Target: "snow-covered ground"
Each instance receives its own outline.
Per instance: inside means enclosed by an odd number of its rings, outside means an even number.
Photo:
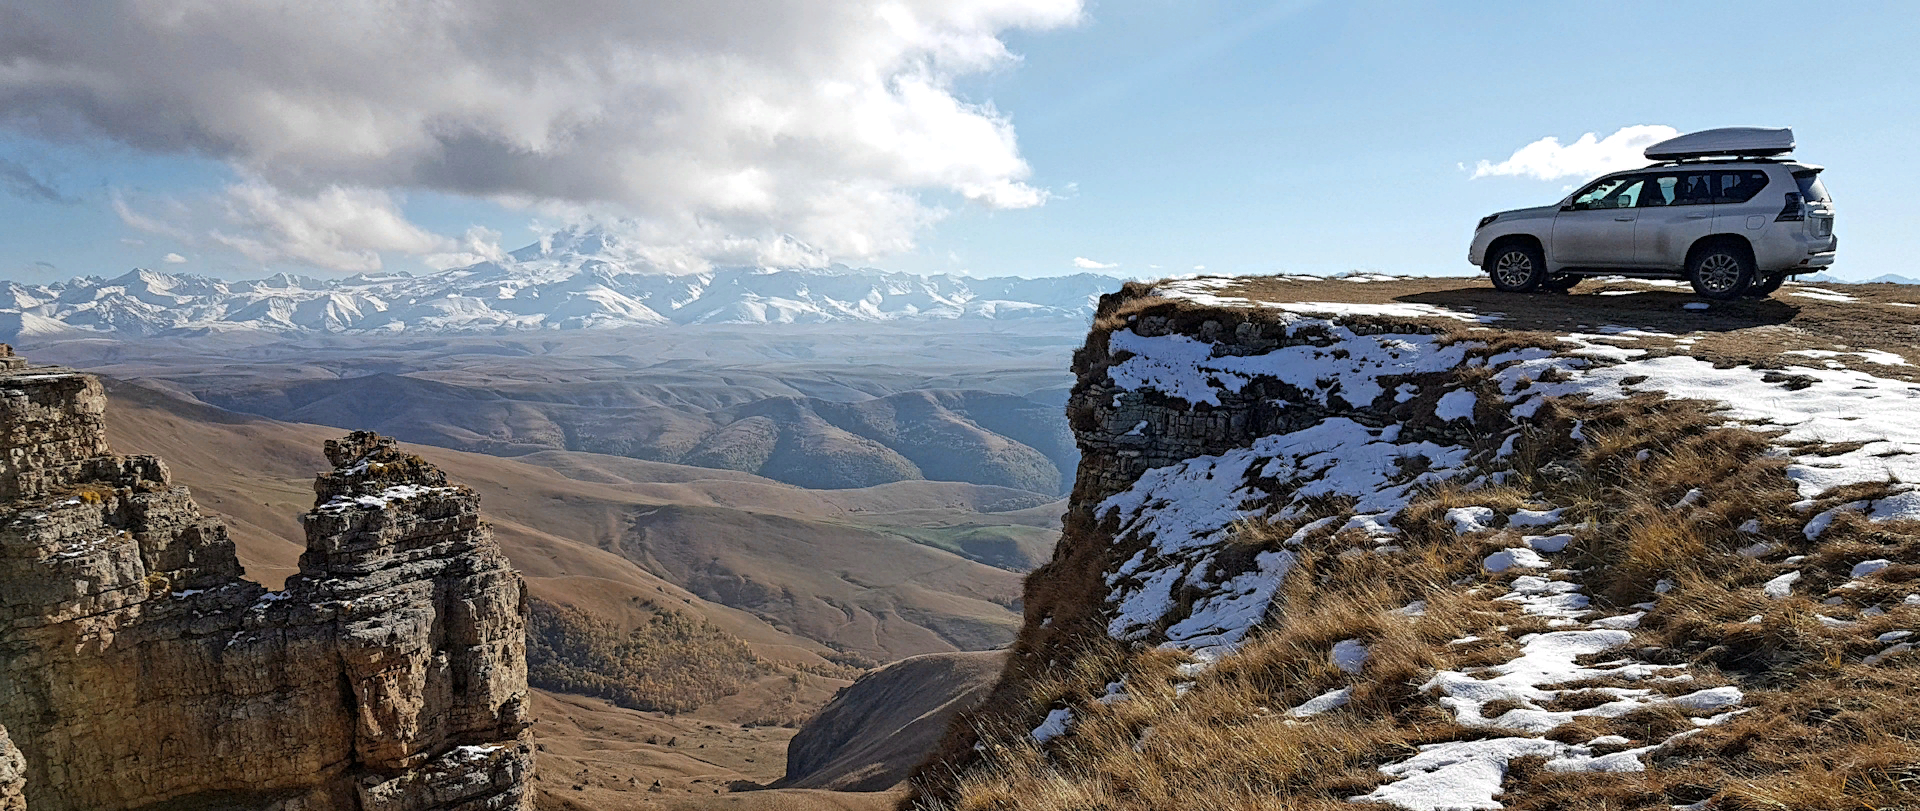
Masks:
[[[1192,674],[1229,655],[1265,619],[1301,545],[1316,533],[1358,528],[1373,537],[1378,553],[1395,551],[1393,520],[1422,484],[1453,478],[1471,489],[1487,478],[1468,448],[1401,439],[1401,426],[1372,427],[1334,415],[1310,427],[1255,439],[1250,446],[1154,469],[1096,507],[1095,518],[1118,518],[1115,543],[1142,548],[1108,577],[1109,635],[1124,641],[1148,640],[1162,627],[1161,646],[1193,654]],[[1437,744],[1380,770],[1392,781],[1352,800],[1415,809],[1495,809],[1509,759],[1539,754],[1557,771],[1639,771],[1652,751],[1739,713],[1744,694],[1736,687],[1707,687],[1689,692],[1651,689],[1655,683],[1690,679],[1679,667],[1645,664],[1624,656],[1587,665],[1597,655],[1629,646],[1640,619],[1654,604],[1598,616],[1574,575],[1553,559],[1574,540],[1557,507],[1544,504],[1514,512],[1471,506],[1450,510],[1445,517],[1462,536],[1503,526],[1520,541],[1484,561],[1489,574],[1523,572],[1498,599],[1547,620],[1553,630],[1523,637],[1516,658],[1490,667],[1437,673],[1422,688],[1464,724],[1512,732],[1512,736]],[[1464,387],[1439,394],[1436,417],[1471,422],[1479,405],[1508,418],[1479,430],[1509,438],[1553,396],[1611,400],[1646,392],[1719,403],[1728,421],[1770,434],[1801,494],[1809,539],[1845,509],[1879,520],[1920,516],[1920,384],[1823,365],[1829,356],[1816,351],[1787,356],[1821,364],[1773,370],[1715,365],[1689,356],[1654,357],[1630,343],[1653,334],[1620,329],[1567,337],[1558,350],[1528,349],[1471,362],[1491,370],[1499,401],[1486,403]],[[1224,280],[1196,279],[1163,283],[1155,293],[1221,307],[1259,306],[1282,310],[1289,331],[1311,328],[1336,340],[1249,355],[1217,354],[1215,345],[1183,335],[1142,336],[1125,327],[1110,334],[1107,347],[1122,359],[1107,370],[1115,387],[1213,406],[1259,379],[1284,382],[1303,392],[1301,405],[1366,404],[1388,393],[1402,403],[1415,393],[1394,377],[1459,368],[1479,345],[1467,340],[1447,345],[1423,334],[1356,334],[1340,320],[1354,316],[1484,318],[1422,305],[1270,304],[1221,295]],[[1613,735],[1574,745],[1544,736],[1583,716],[1615,717],[1659,704],[1692,716],[1696,729],[1634,747]],[[1316,517],[1240,572],[1222,569],[1226,542],[1237,523],[1256,517],[1298,523]],[[1580,710],[1547,710],[1566,684],[1596,680],[1636,685],[1594,688],[1611,699]],[[1863,483],[1888,483],[1888,495],[1811,514],[1816,499],[1834,487]],[[1304,719],[1340,709],[1352,693],[1343,688],[1305,702],[1287,713]],[[1356,672],[1367,655],[1361,640],[1347,640],[1334,652],[1335,666]],[[1331,495],[1351,499],[1353,507],[1334,517],[1312,515]],[[1905,631],[1882,635],[1886,657],[1913,649]],[[1784,575],[1764,588],[1773,597],[1791,594],[1798,576]],[[1070,715],[1050,718],[1034,738],[1064,734]],[[1886,561],[1862,561],[1854,576],[1871,577]],[[1867,353],[1862,359],[1894,367],[1900,356]],[[1682,510],[1702,496],[1697,489],[1671,506]],[[1496,702],[1509,708],[1488,719],[1481,711]],[[1187,610],[1176,595],[1197,593]]]

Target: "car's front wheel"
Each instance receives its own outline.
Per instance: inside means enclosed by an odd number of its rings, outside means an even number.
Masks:
[[[1485,267],[1496,289],[1508,292],[1529,292],[1538,288],[1548,277],[1543,256],[1537,248],[1521,243],[1508,243],[1493,250],[1487,258]]]
[[[1738,299],[1747,293],[1754,280],[1754,260],[1743,247],[1725,241],[1702,248],[1694,255],[1688,265],[1687,276],[1696,294],[1709,299],[1724,301]]]

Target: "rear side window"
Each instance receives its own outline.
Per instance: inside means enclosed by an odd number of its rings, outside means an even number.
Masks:
[[[1710,173],[1698,172],[1676,172],[1651,175],[1639,202],[1641,207],[1698,205],[1709,204],[1713,201],[1712,183],[1713,179]]]
[[[1716,188],[1713,202],[1727,204],[1744,203],[1751,199],[1768,184],[1768,177],[1764,171],[1742,170],[1738,171],[1718,171],[1713,173],[1716,184]]]
[[[1831,200],[1819,177],[1819,172],[1796,172],[1794,176],[1803,200],[1810,203],[1815,202],[1830,202]]]

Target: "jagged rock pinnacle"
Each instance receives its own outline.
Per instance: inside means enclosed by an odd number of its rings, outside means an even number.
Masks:
[[[30,366],[0,344],[0,585],[0,718],[20,756],[0,737],[0,810],[15,811],[22,796],[34,811],[111,811],[155,806],[201,807],[209,796],[234,809],[390,808],[411,811],[527,808],[533,755],[527,715],[524,585],[494,543],[474,493],[385,437],[360,432],[326,445],[336,469],[319,476],[300,572],[277,594],[245,580],[224,525],[199,510],[156,458],[112,454],[103,437],[105,397],[96,378],[66,369]]]

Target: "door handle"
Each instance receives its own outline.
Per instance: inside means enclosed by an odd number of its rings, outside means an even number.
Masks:
[[[1615,217],[1614,220],[1622,222],[1632,222],[1636,218],[1628,216],[1629,217]]]
[[[1686,219],[1704,219],[1709,217],[1709,214],[1701,213],[1694,213],[1686,215]]]

